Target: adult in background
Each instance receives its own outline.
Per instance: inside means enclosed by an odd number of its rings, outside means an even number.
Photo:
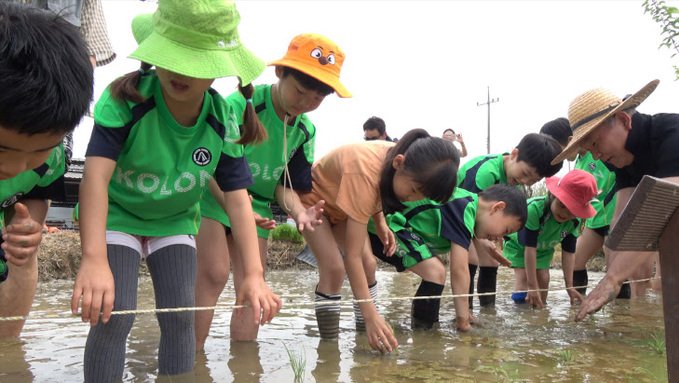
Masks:
[[[459,145],[458,151],[460,152],[460,157],[467,157],[467,150],[463,138],[461,134],[456,134],[453,129],[447,128],[443,133],[442,138],[454,143],[458,143]],[[458,145],[456,145],[456,149],[457,147]]]
[[[560,155],[555,158],[554,162],[559,162],[581,147],[591,152],[594,160],[601,160],[614,166],[618,190],[616,194],[617,201],[611,227],[615,225],[624,207],[644,175],[649,175],[679,184],[679,114],[664,114],[648,115],[637,112],[636,109],[655,89],[660,81],[653,80],[636,93],[624,99],[618,97],[610,91],[599,88],[588,91],[576,97],[569,107],[569,120],[573,133],[573,139]],[[617,295],[624,281],[649,262],[655,252],[612,251],[610,255],[611,260],[605,276],[583,302],[576,316],[576,320],[581,320],[588,314],[595,312]]]
[[[364,134],[364,140],[367,141],[379,140],[393,142],[397,142],[399,139],[393,139],[389,137],[386,131],[386,125],[383,119],[375,116],[368,118],[363,126]]]

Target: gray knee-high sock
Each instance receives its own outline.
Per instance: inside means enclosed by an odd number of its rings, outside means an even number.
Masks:
[[[147,263],[152,277],[157,308],[190,307],[195,306],[196,252],[195,248],[185,245],[171,245],[160,249],[147,257]],[[159,374],[166,375],[176,375],[193,371],[195,362],[195,347],[194,312],[190,311],[183,312],[163,313],[157,314],[161,334],[158,354]]]
[[[100,322],[95,326],[90,328],[85,348],[84,359],[84,382],[113,382],[122,380],[125,361],[126,341],[135,319],[133,314],[126,315],[113,315],[106,324]],[[137,301],[138,279],[140,257],[139,253],[128,247],[117,245],[107,245],[108,259],[115,283],[115,292],[114,311],[131,310],[136,309]]]
[[[355,316],[356,327],[356,331],[365,332],[366,328],[365,327],[365,323],[359,303],[353,301],[353,308]],[[373,284],[368,286],[373,303],[377,309],[376,300],[377,302],[377,281]]]
[[[338,337],[339,333],[340,303],[339,302],[341,297],[340,294],[326,294],[316,291],[315,294],[315,309],[319,331],[320,335],[322,339],[334,339]]]

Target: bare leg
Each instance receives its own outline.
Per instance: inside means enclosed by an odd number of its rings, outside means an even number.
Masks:
[[[585,228],[580,236],[578,237],[575,255],[573,282],[574,286],[586,286],[588,282],[587,263],[603,246],[605,238],[600,235],[595,231],[589,228]],[[582,287],[576,290],[582,295],[586,294],[586,287]]]
[[[256,339],[258,334],[259,326],[252,321],[253,314],[251,308],[247,308],[242,310],[242,315],[238,318],[235,309],[232,314],[230,328],[230,335],[232,340],[240,340],[247,341]],[[232,235],[227,235],[227,241],[233,267],[233,279],[235,292],[238,293],[244,278],[243,260]],[[268,240],[265,238],[258,238],[258,246],[263,269],[266,273],[266,264]]]
[[[215,306],[228,280],[229,275],[230,263],[225,231],[225,227],[218,221],[203,217],[198,235],[196,236],[197,256],[197,275],[195,287],[195,301],[197,307],[210,307]],[[214,313],[211,309],[210,311],[195,311],[196,350],[202,350],[209,333]]]
[[[649,257],[647,261],[630,276],[630,280],[634,280],[652,278],[654,271],[654,263],[659,260],[657,251],[653,256]],[[631,297],[642,296],[646,294],[647,289],[651,287],[651,281],[646,281],[644,282],[638,282],[630,284],[631,292]]]
[[[537,272],[538,285],[541,290],[549,289],[550,276],[549,269],[538,269]],[[543,304],[546,304],[547,297],[548,295],[548,291],[541,291],[540,293]]]

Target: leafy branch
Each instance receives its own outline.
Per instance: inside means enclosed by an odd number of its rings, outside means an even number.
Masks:
[[[674,50],[671,57],[675,57],[679,52],[679,46],[676,40],[679,36],[679,9],[666,5],[664,0],[643,0],[644,13],[650,14],[654,21],[655,21],[661,25],[663,29],[661,33],[663,39],[658,48],[665,47],[671,50]],[[674,67],[677,80],[679,78],[679,67],[675,65]]]

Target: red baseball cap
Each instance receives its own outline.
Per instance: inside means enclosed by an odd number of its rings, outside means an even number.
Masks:
[[[596,215],[596,211],[590,203],[598,201],[595,197],[602,192],[597,187],[596,181],[593,175],[583,170],[576,169],[569,172],[562,178],[554,176],[546,178],[546,188],[567,207],[576,217],[584,219],[590,218]]]

